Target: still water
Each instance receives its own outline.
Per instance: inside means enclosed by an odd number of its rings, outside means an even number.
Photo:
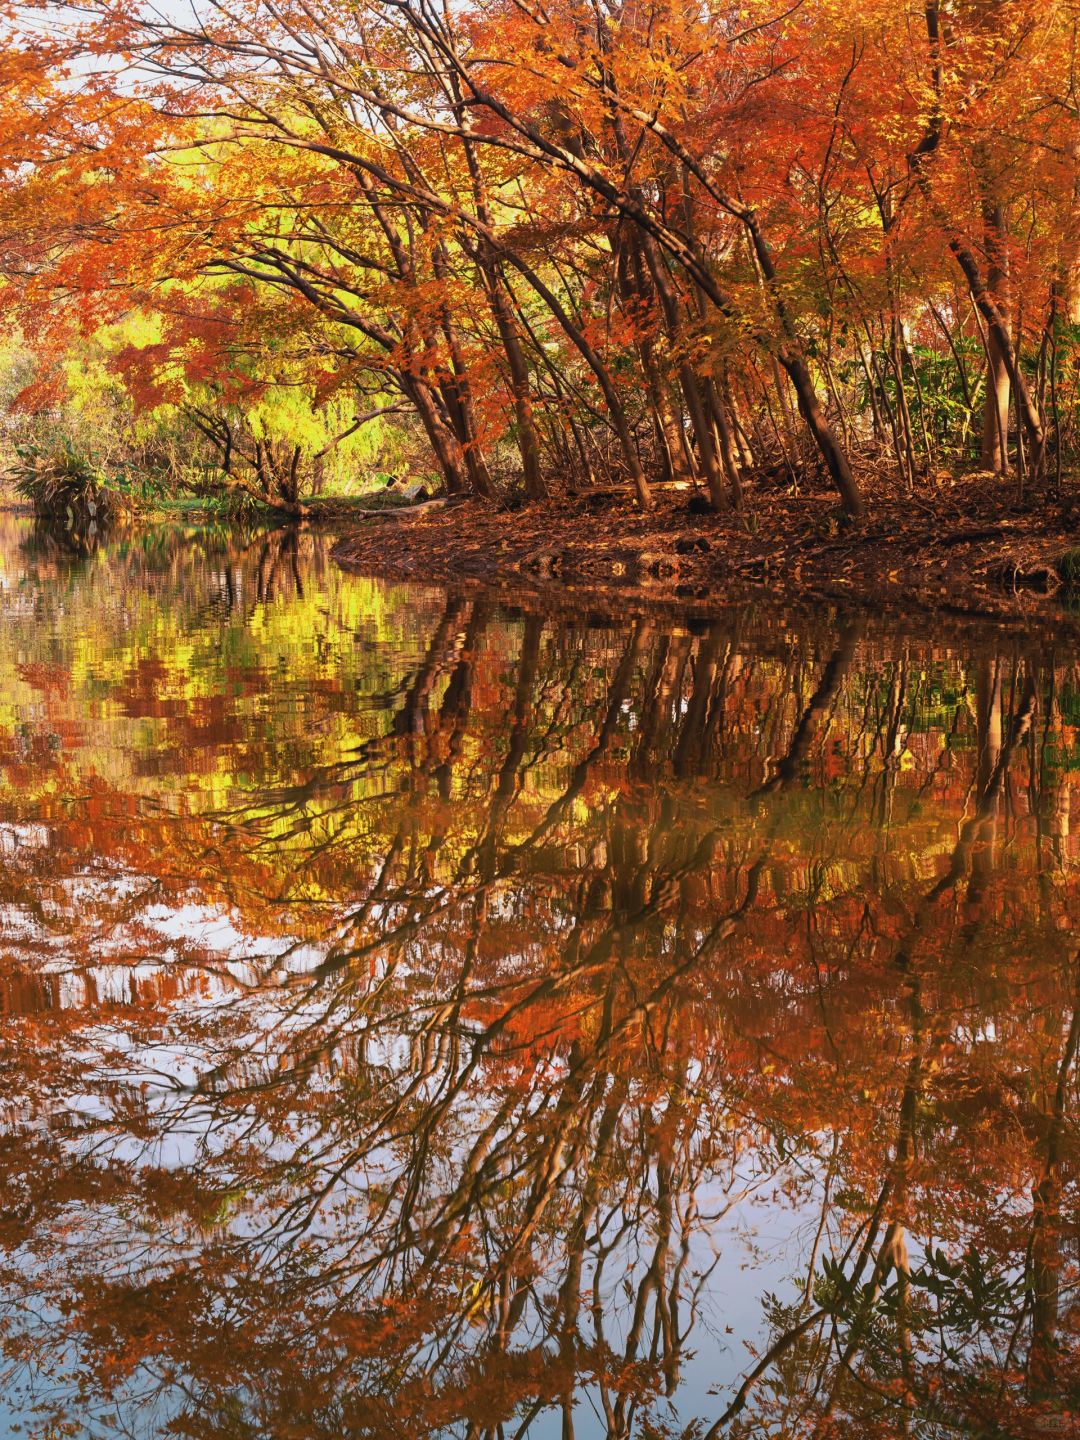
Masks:
[[[1080,653],[977,627],[749,607],[683,624],[509,608],[494,597],[354,578],[335,568],[320,537],[156,531],[73,558],[9,515],[0,519],[0,1434],[31,1436],[536,1440],[1047,1436],[1080,1435],[1080,842]]]

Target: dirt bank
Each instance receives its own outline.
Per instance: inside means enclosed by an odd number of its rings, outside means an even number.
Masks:
[[[1080,502],[1004,500],[1001,480],[977,475],[940,484],[915,496],[877,497],[859,527],[845,525],[831,496],[819,494],[757,496],[752,510],[724,515],[700,512],[696,496],[684,490],[660,490],[655,511],[640,513],[625,492],[600,492],[507,512],[470,500],[408,514],[372,515],[348,525],[334,550],[335,559],[349,568],[393,578],[447,582],[484,581],[533,592],[547,590],[603,597],[638,608],[673,605],[695,609],[755,595],[790,601],[829,599],[887,608],[983,615],[1004,620],[1050,622],[1080,633],[1080,614],[1057,570],[1062,555],[1080,543]]]

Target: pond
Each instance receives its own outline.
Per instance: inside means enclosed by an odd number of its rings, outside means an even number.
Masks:
[[[1079,655],[987,625],[746,606],[674,623],[347,576],[322,536],[165,528],[71,557],[21,518],[0,516],[0,1433],[39,1436],[341,1437],[569,1440],[750,1437],[1040,1436],[1080,1434],[1080,1144],[1076,1100],[1080,1030]]]

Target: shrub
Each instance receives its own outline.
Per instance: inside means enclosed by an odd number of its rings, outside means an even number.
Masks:
[[[110,480],[90,458],[77,452],[66,442],[46,451],[31,446],[18,448],[16,461],[10,471],[17,493],[32,505],[37,515],[65,525],[68,529],[105,528],[135,508],[134,497],[118,481]]]

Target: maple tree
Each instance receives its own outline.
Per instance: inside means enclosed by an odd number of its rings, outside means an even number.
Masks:
[[[822,467],[850,514],[863,509],[851,459],[878,454],[907,485],[963,460],[1058,484],[1076,432],[1077,214],[1076,17],[1070,1],[960,0],[915,13],[897,0],[873,0],[857,13],[817,0],[779,11],[765,5],[481,3],[446,11],[431,3],[271,6],[244,0],[181,21],[129,4],[96,2],[73,15],[25,5],[9,11],[5,64],[11,77],[2,200],[7,298],[40,361],[38,404],[70,339],[138,306],[167,319],[173,382],[177,362],[219,402],[193,417],[220,470],[296,509],[301,455],[229,442],[238,386],[289,385],[316,407],[336,393],[356,415],[409,414],[449,492],[492,497],[513,484],[535,499],[559,485],[623,477],[646,507],[651,479],[699,482],[714,508],[746,504],[747,478],[776,460],[797,472]],[[137,407],[160,395],[165,351],[151,344],[116,361]]]

